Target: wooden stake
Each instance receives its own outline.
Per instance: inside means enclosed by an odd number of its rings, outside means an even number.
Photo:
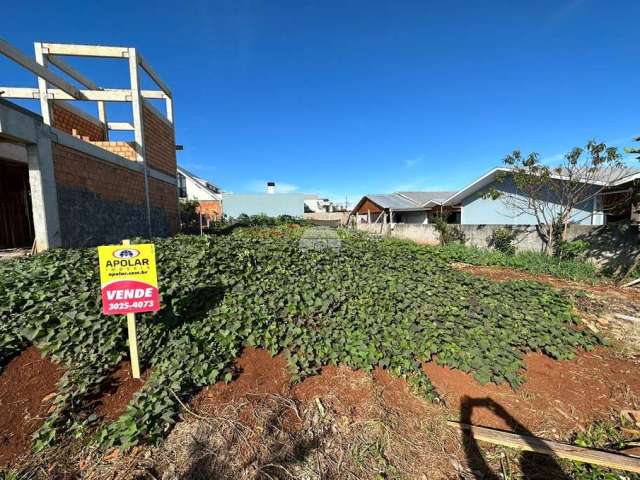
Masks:
[[[633,280],[621,286],[625,287],[630,287],[636,284],[640,283],[640,278]]]
[[[130,350],[130,356],[132,372],[132,376],[135,380],[140,378],[140,371],[138,354],[137,341],[136,328],[135,317],[135,313],[127,313],[128,335]]]
[[[640,473],[640,459],[624,455],[586,448],[561,443],[530,436],[501,431],[489,428],[448,421],[449,425],[469,432],[474,439],[503,446],[550,455],[575,461],[583,462],[626,471]]]
[[[135,317],[135,313],[127,313],[126,318],[127,318],[128,336],[130,351],[130,358],[132,373],[132,377],[135,379],[140,379],[140,372],[138,352]],[[122,241],[123,245],[130,245],[130,240],[126,239]]]

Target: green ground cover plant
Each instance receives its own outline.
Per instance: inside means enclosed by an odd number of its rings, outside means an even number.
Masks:
[[[127,446],[160,440],[176,420],[180,402],[204,385],[233,378],[233,362],[244,346],[263,347],[273,354],[284,352],[297,379],[316,373],[325,364],[345,364],[365,371],[379,366],[407,379],[423,397],[436,400],[436,393],[419,364],[435,358],[438,363],[472,373],[481,382],[510,383],[514,388],[522,383],[523,354],[537,350],[558,359],[571,359],[577,349],[593,347],[602,340],[582,327],[568,299],[541,283],[519,281],[496,283],[452,269],[446,252],[396,240],[371,240],[341,233],[341,249],[301,250],[299,228],[274,228],[275,236],[253,228],[227,235],[185,236],[156,240],[162,308],[158,313],[139,315],[138,331],[141,362],[152,371],[143,389],[134,397],[123,416],[105,426],[92,413],[91,401],[127,354],[124,318],[101,316],[96,249],[53,250],[32,258],[0,264],[0,366],[31,342],[66,367],[55,402],[56,408],[39,431],[34,446],[40,450],[66,436],[85,436],[106,446]]]
[[[573,444],[583,447],[607,450],[610,451],[621,451],[631,446],[633,437],[623,432],[619,423],[609,420],[600,420],[591,424],[581,431],[577,432],[572,440]],[[640,480],[640,474],[628,472],[623,472],[595,465],[579,462],[564,461],[572,478],[579,480]]]
[[[502,266],[522,270],[534,274],[546,274],[561,278],[592,283],[603,279],[596,266],[589,262],[578,258],[559,258],[539,252],[522,252],[511,254],[496,250],[481,249],[476,247],[457,244],[452,244],[444,246],[429,247],[434,255],[451,262],[461,262],[484,266]]]

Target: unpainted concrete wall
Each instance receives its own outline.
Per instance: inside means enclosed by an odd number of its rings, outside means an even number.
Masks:
[[[587,252],[587,257],[602,268],[613,272],[617,272],[632,264],[635,259],[640,255],[640,238],[637,226],[619,225],[596,226],[573,224],[568,227],[567,240],[586,240],[590,246]],[[467,245],[483,248],[489,248],[493,232],[500,228],[508,228],[517,232],[515,244],[517,251],[543,251],[544,244],[534,225],[450,225],[461,229],[465,236]],[[409,240],[424,244],[439,244],[439,234],[433,224],[396,224],[390,225],[361,223],[356,225],[358,230]]]
[[[275,217],[285,215],[302,218],[304,214],[304,194],[293,193],[255,194],[228,194],[224,193],[222,202],[223,214],[231,218],[237,218],[243,214],[251,216],[263,214],[271,217]]]
[[[345,225],[350,212],[309,212],[304,214],[304,219],[317,221],[322,222],[332,222],[341,225]]]

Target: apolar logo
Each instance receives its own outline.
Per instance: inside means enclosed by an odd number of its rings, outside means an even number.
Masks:
[[[130,267],[149,266],[149,258],[137,258],[140,254],[139,250],[131,248],[124,248],[113,251],[112,256],[118,260],[108,259],[105,263],[106,267],[110,268],[123,267]]]
[[[123,249],[115,250],[112,254],[114,258],[125,259],[133,258],[137,257],[140,253],[138,250],[130,248],[125,248]]]

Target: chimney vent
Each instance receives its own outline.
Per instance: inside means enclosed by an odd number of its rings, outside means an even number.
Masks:
[[[272,194],[275,193],[275,182],[271,181],[267,182],[267,192],[268,194]]]

